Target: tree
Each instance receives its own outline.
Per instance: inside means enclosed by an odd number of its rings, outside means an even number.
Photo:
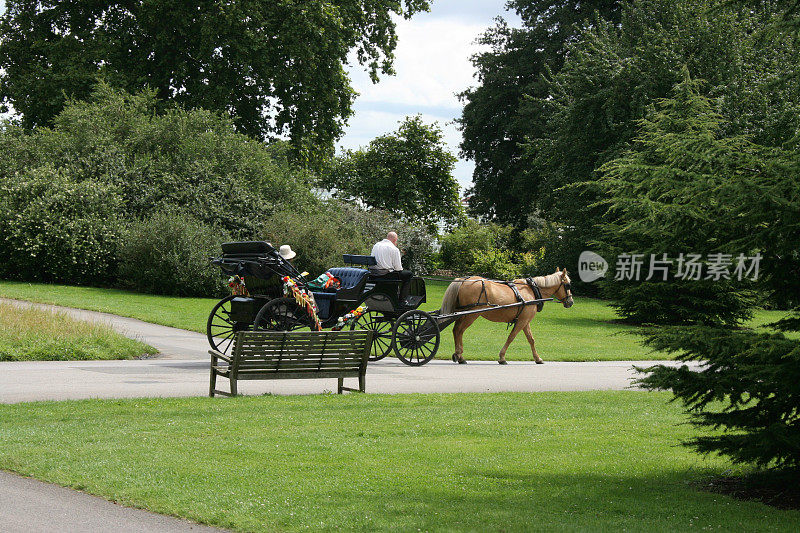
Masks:
[[[778,289],[795,305],[800,304],[800,282],[795,274],[800,270],[800,185],[796,180],[800,167],[798,152],[759,145],[742,136],[726,135],[723,120],[713,101],[700,93],[699,84],[684,71],[684,79],[676,85],[670,98],[659,102],[658,109],[640,123],[640,130],[632,149],[601,167],[602,177],[593,184],[607,200],[602,237],[608,250],[634,247],[645,253],[678,251],[742,253],[763,256],[758,278],[751,283],[737,280],[732,270],[730,282],[654,281],[635,283],[608,282],[622,315],[676,325],[644,329],[645,346],[676,355],[678,360],[704,362],[700,370],[662,365],[639,370],[650,373],[638,381],[646,389],[671,390],[687,409],[693,424],[704,429],[724,430],[697,436],[685,443],[703,453],[720,453],[739,463],[752,463],[762,467],[800,468],[800,396],[797,385],[800,374],[800,341],[776,332],[756,332],[735,327],[748,308],[740,290],[748,285],[762,294]],[[772,325],[773,330],[800,331],[800,315]]]
[[[368,147],[353,151],[349,150],[336,160],[327,174],[327,186],[334,187],[336,196],[349,201],[359,201],[370,207],[380,208],[432,226],[441,219],[454,223],[462,213],[457,182],[452,175],[456,159],[446,148],[440,128],[436,125],[425,125],[419,116],[406,118],[395,133],[381,136],[371,141]]]
[[[22,115],[25,127],[51,125],[68,98],[85,99],[99,77],[132,93],[150,86],[160,100],[184,106],[226,112],[233,117],[238,130],[263,139],[288,134],[301,161],[331,153],[334,140],[340,136],[355,96],[343,66],[352,51],[376,82],[379,73],[390,74],[396,40],[394,15],[411,16],[430,7],[426,0],[393,0],[389,2],[300,0],[166,1],[131,0],[104,2],[88,0],[9,0],[0,23],[0,66],[3,70],[0,97]]]
[[[710,100],[699,93],[699,85],[684,69],[684,80],[676,85],[670,98],[659,101],[656,110],[640,122],[640,131],[629,151],[600,167],[601,178],[587,184],[602,201],[598,203],[606,210],[600,229],[601,252],[608,258],[619,258],[625,254],[640,253],[644,263],[640,279],[628,279],[620,274],[605,283],[604,294],[612,298],[618,314],[634,323],[734,325],[749,317],[754,303],[748,289],[749,279],[733,274],[737,253],[743,253],[748,258],[762,251],[761,247],[734,248],[737,234],[736,214],[746,210],[749,195],[728,194],[720,198],[719,190],[750,180],[751,168],[758,168],[762,150],[741,137],[721,138],[721,119]],[[708,277],[708,259],[722,253],[728,263],[723,274]],[[678,275],[678,262],[690,258],[693,253],[700,265],[699,279],[694,279],[691,267],[683,266],[683,276]],[[654,263],[669,270],[653,270],[655,275],[649,277],[649,267]]]
[[[459,122],[463,135],[461,146],[462,155],[475,161],[474,185],[469,194],[471,211],[477,215],[517,227],[525,227],[537,194],[536,180],[524,180],[527,162],[523,159],[525,138],[546,136],[547,108],[534,98],[546,99],[550,91],[545,76],[559,71],[564,61],[567,46],[578,36],[581,24],[598,14],[604,19],[619,21],[619,2],[605,0],[556,2],[539,0],[511,0],[508,5],[522,18],[523,28],[510,28],[500,17],[495,27],[488,29],[478,41],[491,49],[473,56],[472,61],[477,71],[479,86],[465,90],[460,96],[465,105]]]
[[[790,142],[798,125],[800,94],[796,81],[779,83],[780,75],[800,59],[800,48],[785,40],[763,40],[756,37],[757,30],[772,16],[768,5],[758,12],[727,7],[715,0],[699,2],[684,0],[637,0],[624,6],[619,26],[603,22],[587,27],[570,47],[564,66],[551,77],[548,98],[538,100],[546,109],[547,123],[542,136],[530,139],[525,154],[529,171],[520,179],[538,192],[533,206],[547,212],[549,219],[566,227],[562,239],[571,246],[573,259],[598,238],[596,230],[603,214],[591,189],[570,187],[575,183],[598,179],[597,169],[626,151],[637,131],[638,121],[646,116],[654,101],[668,96],[673,86],[682,79],[681,70],[685,65],[696,78],[705,80],[709,95],[720,100],[721,126],[725,135],[747,134],[756,142],[772,146]]]
[[[189,111],[173,107],[159,113],[158,101],[151,90],[133,95],[101,83],[87,101],[71,101],[54,120],[53,128],[40,127],[31,132],[9,124],[0,136],[0,184],[26,180],[39,169],[52,167],[72,183],[91,181],[114,189],[123,199],[118,211],[121,218],[142,218],[162,209],[173,207],[186,210],[206,225],[221,227],[236,236],[252,236],[263,218],[280,208],[293,208],[311,199],[310,182],[304,174],[291,169],[280,157],[281,146],[269,146],[236,132],[230,119],[219,114],[197,109]]]

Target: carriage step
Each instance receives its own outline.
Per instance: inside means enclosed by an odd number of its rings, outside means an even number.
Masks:
[[[407,296],[403,302],[403,306],[411,308],[415,308],[420,305],[424,298],[423,296]]]

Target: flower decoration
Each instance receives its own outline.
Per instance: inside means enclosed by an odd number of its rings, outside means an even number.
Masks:
[[[355,320],[359,317],[363,315],[368,310],[367,306],[362,304],[355,309],[338,318],[337,324],[331,329],[334,331],[338,331],[342,329],[349,323]]]
[[[323,330],[318,316],[318,309],[312,294],[303,288],[299,287],[295,280],[288,276],[284,276],[282,280],[284,284],[284,292],[285,296],[294,298],[298,305],[302,308],[306,310],[310,317],[312,322],[312,329],[319,331]]]
[[[236,296],[249,296],[248,290],[247,290],[244,279],[240,275],[235,275],[230,277],[228,281],[228,285],[231,289],[232,294]]]

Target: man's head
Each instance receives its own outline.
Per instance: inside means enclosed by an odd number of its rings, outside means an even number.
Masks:
[[[393,243],[395,245],[397,245],[398,237],[397,233],[393,231],[391,231],[387,233],[386,239]]]

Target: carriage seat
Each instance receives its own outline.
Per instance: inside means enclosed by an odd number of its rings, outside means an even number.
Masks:
[[[330,274],[338,278],[342,283],[341,289],[347,290],[348,289],[352,289],[356,287],[365,279],[369,272],[368,270],[359,268],[347,267],[338,267],[327,270]]]

